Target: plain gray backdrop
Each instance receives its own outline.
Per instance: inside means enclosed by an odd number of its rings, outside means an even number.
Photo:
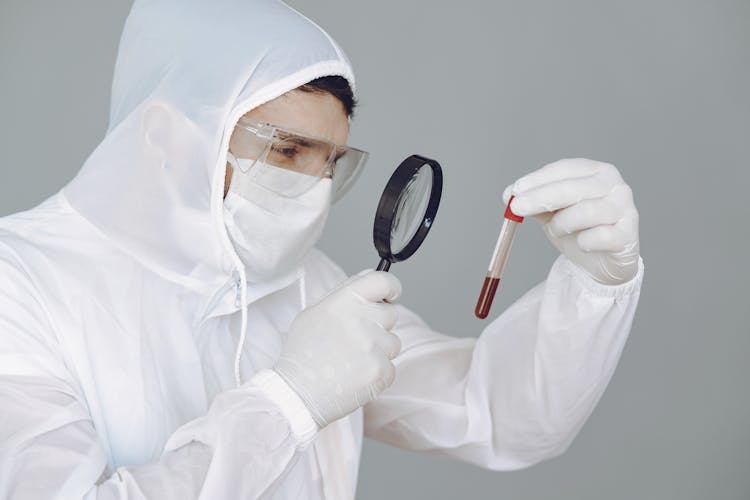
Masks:
[[[566,455],[517,473],[487,471],[445,458],[397,450],[369,440],[365,445],[357,498],[506,499],[750,499],[750,304],[748,288],[750,113],[750,2],[746,0],[508,1],[295,0],[292,4],[322,25],[342,44],[355,65],[361,101],[350,142],[372,152],[370,163],[358,184],[334,210],[321,246],[350,273],[377,264],[371,241],[371,221],[379,195],[394,166],[414,151],[440,160],[446,173],[443,202],[430,238],[413,260],[393,267],[405,286],[402,302],[421,314],[436,330],[458,336],[478,336],[486,323],[474,318],[472,312],[500,224],[502,188],[524,174],[558,158],[583,156],[615,163],[633,189],[641,216],[641,237],[646,276],[634,327],[615,376],[595,412]],[[0,215],[32,207],[63,186],[102,138],[107,125],[109,92],[118,39],[131,2],[0,0]],[[532,220],[521,226],[493,311],[493,318],[545,275],[556,254]]]

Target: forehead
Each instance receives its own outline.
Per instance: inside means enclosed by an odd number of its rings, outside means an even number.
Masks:
[[[244,116],[307,135],[322,138],[341,146],[346,145],[349,129],[349,122],[343,106],[337,98],[326,92],[305,92],[297,90],[293,90],[252,110]]]

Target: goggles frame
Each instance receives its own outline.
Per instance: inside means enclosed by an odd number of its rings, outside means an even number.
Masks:
[[[309,170],[281,165],[282,161],[270,162],[274,166],[305,174],[316,178],[301,192],[291,197],[298,196],[310,190],[316,183],[325,178],[333,180],[333,201],[337,201],[349,189],[361,172],[369,156],[369,152],[349,146],[340,146],[329,140],[309,135],[265,122],[252,119],[242,116],[235,126],[263,141],[263,148],[255,151],[250,158],[244,155],[235,153],[232,149],[230,141],[230,151],[235,157],[253,161],[248,168],[241,170],[246,175],[258,161],[267,162],[274,148],[286,143],[295,144],[305,148],[314,149],[327,148],[326,158],[319,167],[315,166]],[[339,174],[345,176],[342,182],[336,182],[337,177],[336,173],[339,168],[346,169]],[[282,148],[276,152],[276,158],[282,158],[285,153]],[[349,160],[344,163],[339,163],[344,158]]]

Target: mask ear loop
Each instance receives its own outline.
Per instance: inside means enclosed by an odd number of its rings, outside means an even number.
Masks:
[[[240,170],[238,159],[236,157],[229,149],[227,152],[227,160],[234,169]]]

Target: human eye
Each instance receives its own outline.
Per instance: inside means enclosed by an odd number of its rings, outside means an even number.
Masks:
[[[292,159],[299,154],[299,149],[296,145],[284,144],[280,144],[272,146],[272,151],[276,154],[280,155],[288,159]]]

